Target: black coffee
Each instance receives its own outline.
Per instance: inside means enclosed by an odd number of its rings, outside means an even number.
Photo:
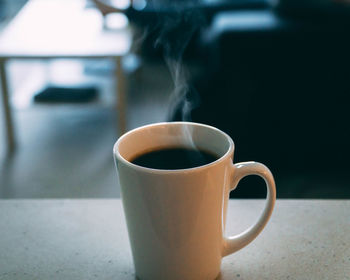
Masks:
[[[208,164],[218,159],[217,156],[205,151],[199,150],[190,149],[182,148],[169,148],[167,149],[157,150],[145,153],[134,158],[131,162],[137,165],[149,168],[158,169],[166,169],[171,170],[192,168]]]

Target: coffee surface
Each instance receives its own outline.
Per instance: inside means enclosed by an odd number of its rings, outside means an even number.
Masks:
[[[169,170],[184,169],[192,168],[208,164],[218,159],[218,157],[206,151],[200,150],[181,148],[167,148],[169,149],[164,149],[152,151],[143,154],[135,157],[131,162],[134,164],[144,167],[156,169],[165,169]]]

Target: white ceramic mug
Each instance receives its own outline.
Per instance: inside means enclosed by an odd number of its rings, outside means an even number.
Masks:
[[[122,198],[137,278],[144,280],[176,280],[213,280],[220,274],[221,259],[226,256],[242,248],[252,241],[262,230],[270,218],[274,206],[276,194],[274,179],[268,168],[261,163],[249,162],[233,164],[234,144],[231,138],[223,132],[213,127],[197,123],[183,122],[173,122],[148,125],[133,130],[121,136],[114,146],[114,156],[119,176]],[[240,180],[247,175],[259,175],[265,180],[267,188],[267,196],[266,205],[261,216],[255,224],[241,234],[227,238],[223,236],[225,226],[227,207],[230,192],[235,188]],[[163,170],[146,168],[130,163],[135,157],[150,151],[174,147],[198,148],[218,156],[218,160],[206,165],[194,168],[175,170]]]

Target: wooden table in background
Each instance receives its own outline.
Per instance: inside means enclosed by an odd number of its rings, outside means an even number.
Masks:
[[[121,200],[117,199],[80,200],[0,200],[0,279],[104,279],[135,280],[133,264]],[[251,244],[234,254],[223,258],[220,279],[278,280],[282,279],[313,280],[325,279],[340,280],[350,279],[350,200],[278,200],[272,218],[263,231]],[[240,232],[252,224],[258,216],[264,204],[264,200],[230,200],[228,207],[227,224],[227,234],[231,235]]]
[[[119,128],[122,133],[126,131],[126,85],[123,70],[121,63],[122,57],[129,53],[131,45],[131,32],[127,28],[122,30],[107,30],[103,28],[103,17],[95,8],[85,9],[85,1],[77,0],[64,1],[60,0],[30,0],[4,30],[0,35],[0,79],[6,125],[8,150],[12,151],[15,147],[15,134],[11,107],[9,99],[8,80],[6,74],[6,62],[11,59],[113,59],[116,63],[116,73],[117,85],[116,92],[117,96],[118,124]]]

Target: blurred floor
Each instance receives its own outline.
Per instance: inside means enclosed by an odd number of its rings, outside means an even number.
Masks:
[[[6,156],[6,151],[3,114],[1,116],[0,133],[0,198],[61,198],[118,197],[120,193],[112,156],[112,147],[119,135],[114,107],[115,101],[114,85],[111,78],[113,74],[113,67],[110,63],[93,61],[84,63],[80,62],[66,61],[45,63],[40,62],[14,62],[8,65],[11,75],[11,97],[14,108],[14,116],[16,133],[18,141],[18,149],[13,156]],[[171,90],[171,82],[167,69],[162,65],[145,64],[138,72],[129,75],[128,110],[127,114],[128,130],[145,124],[166,120],[168,97]],[[72,85],[77,84],[90,84],[98,86],[100,92],[99,97],[96,101],[88,104],[54,104],[46,105],[33,103],[32,98],[35,93],[48,83]]]

